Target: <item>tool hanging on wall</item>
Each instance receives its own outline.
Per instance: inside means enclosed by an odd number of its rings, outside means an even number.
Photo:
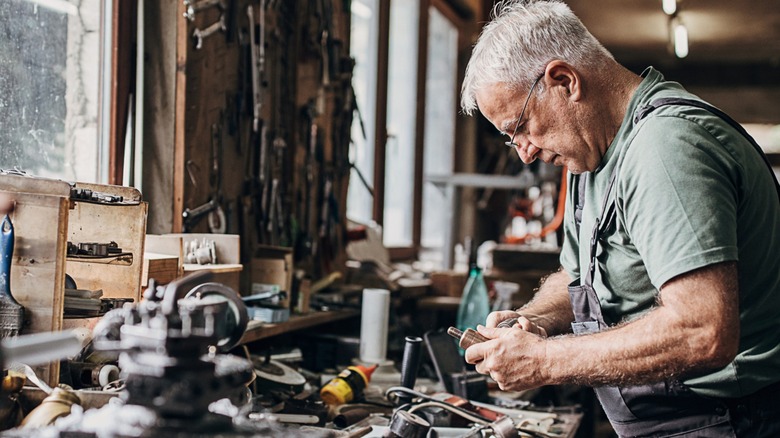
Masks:
[[[223,13],[218,20],[204,29],[196,28],[193,32],[192,36],[195,42],[195,49],[200,50],[203,44],[203,40],[218,32],[218,31],[227,32],[227,28],[224,15]]]
[[[203,0],[197,1],[187,0],[183,0],[186,10],[183,14],[184,17],[191,22],[195,21],[195,16],[198,12],[214,7],[219,7],[220,10],[224,11],[227,9],[224,0]]]

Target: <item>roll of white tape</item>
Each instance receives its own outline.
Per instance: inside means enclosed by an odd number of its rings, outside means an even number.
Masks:
[[[380,364],[384,362],[386,358],[390,297],[390,291],[382,289],[367,289],[363,290],[362,301],[360,347],[360,360],[365,363],[374,364]]]

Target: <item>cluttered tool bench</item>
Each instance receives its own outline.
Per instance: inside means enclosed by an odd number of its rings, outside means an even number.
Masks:
[[[0,306],[3,317],[0,357],[5,373],[0,401],[0,435],[14,437],[224,436],[421,437],[430,436],[573,437],[583,417],[578,406],[535,404],[532,395],[504,392],[464,363],[461,349],[481,339],[474,330],[421,330],[403,322],[405,302],[417,302],[426,295],[426,280],[404,277],[379,262],[363,261],[347,284],[338,273],[311,284],[295,276],[289,249],[259,245],[253,255],[247,288],[242,285],[239,241],[232,235],[174,234],[157,236],[144,233],[147,206],[136,190],[112,186],[84,185],[3,173],[0,177],[0,195],[14,197],[13,209],[3,214],[0,254]]]

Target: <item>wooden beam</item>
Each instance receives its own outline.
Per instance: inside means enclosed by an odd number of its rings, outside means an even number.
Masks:
[[[125,139],[127,132],[128,106],[130,94],[134,89],[135,75],[135,62],[136,10],[137,2],[133,0],[113,0],[112,12],[111,73],[111,103],[109,127],[110,131],[108,183],[114,185],[122,185],[123,177],[125,146]]]
[[[388,73],[389,41],[390,11],[390,0],[379,0],[379,27],[377,65],[377,87],[375,113],[374,174],[374,182],[373,217],[378,224],[383,225],[385,181],[385,166],[387,135],[387,95]]]
[[[183,227],[182,213],[184,208],[184,189],[186,152],[185,137],[186,103],[186,90],[187,78],[186,74],[187,64],[187,52],[190,41],[188,33],[188,20],[178,19],[177,24],[176,49],[176,73],[175,96],[174,144],[173,190],[172,217],[173,222],[172,231],[181,234]],[[182,17],[185,12],[186,6],[183,2],[178,2],[177,17]]]

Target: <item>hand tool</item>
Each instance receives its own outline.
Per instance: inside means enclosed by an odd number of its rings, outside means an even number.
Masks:
[[[227,29],[225,21],[224,15],[221,15],[218,21],[215,22],[204,29],[195,29],[192,36],[195,41],[195,49],[198,50],[202,49],[203,40],[213,34],[219,31],[225,32]]]
[[[217,200],[212,198],[207,202],[199,206],[192,209],[187,208],[182,212],[183,222],[183,231],[188,232],[197,223],[199,219],[205,215],[215,211],[217,211],[218,216],[222,210]],[[224,211],[221,214],[221,222],[224,223]]]
[[[249,18],[251,60],[252,72],[253,112],[253,130],[256,134],[260,132],[260,126],[261,112],[263,101],[263,95],[262,91],[265,69],[265,0],[261,0],[259,7],[260,14],[259,23],[259,29],[256,28],[254,9],[251,5],[247,6],[247,14]]]
[[[184,5],[186,6],[186,10],[183,14],[184,17],[191,22],[195,20],[195,14],[203,10],[213,7],[217,6],[223,11],[227,8],[223,0],[199,0],[201,1],[184,0]]]
[[[0,351],[0,361],[2,365],[18,362],[33,366],[44,364],[56,360],[72,356],[78,353],[82,347],[81,341],[74,332],[47,332],[28,335],[23,335],[10,339],[2,340]]]
[[[24,307],[19,304],[12,296],[10,288],[11,267],[14,247],[14,228],[9,216],[6,215],[0,227],[0,339],[8,338],[17,336],[23,325],[24,321]]]
[[[466,349],[471,346],[478,343],[490,340],[476,331],[468,327],[464,332],[454,327],[448,327],[447,333],[451,336],[458,339],[460,348]]]
[[[506,319],[497,324],[497,328],[510,328],[514,326],[517,322],[518,320],[517,316],[512,318]]]

